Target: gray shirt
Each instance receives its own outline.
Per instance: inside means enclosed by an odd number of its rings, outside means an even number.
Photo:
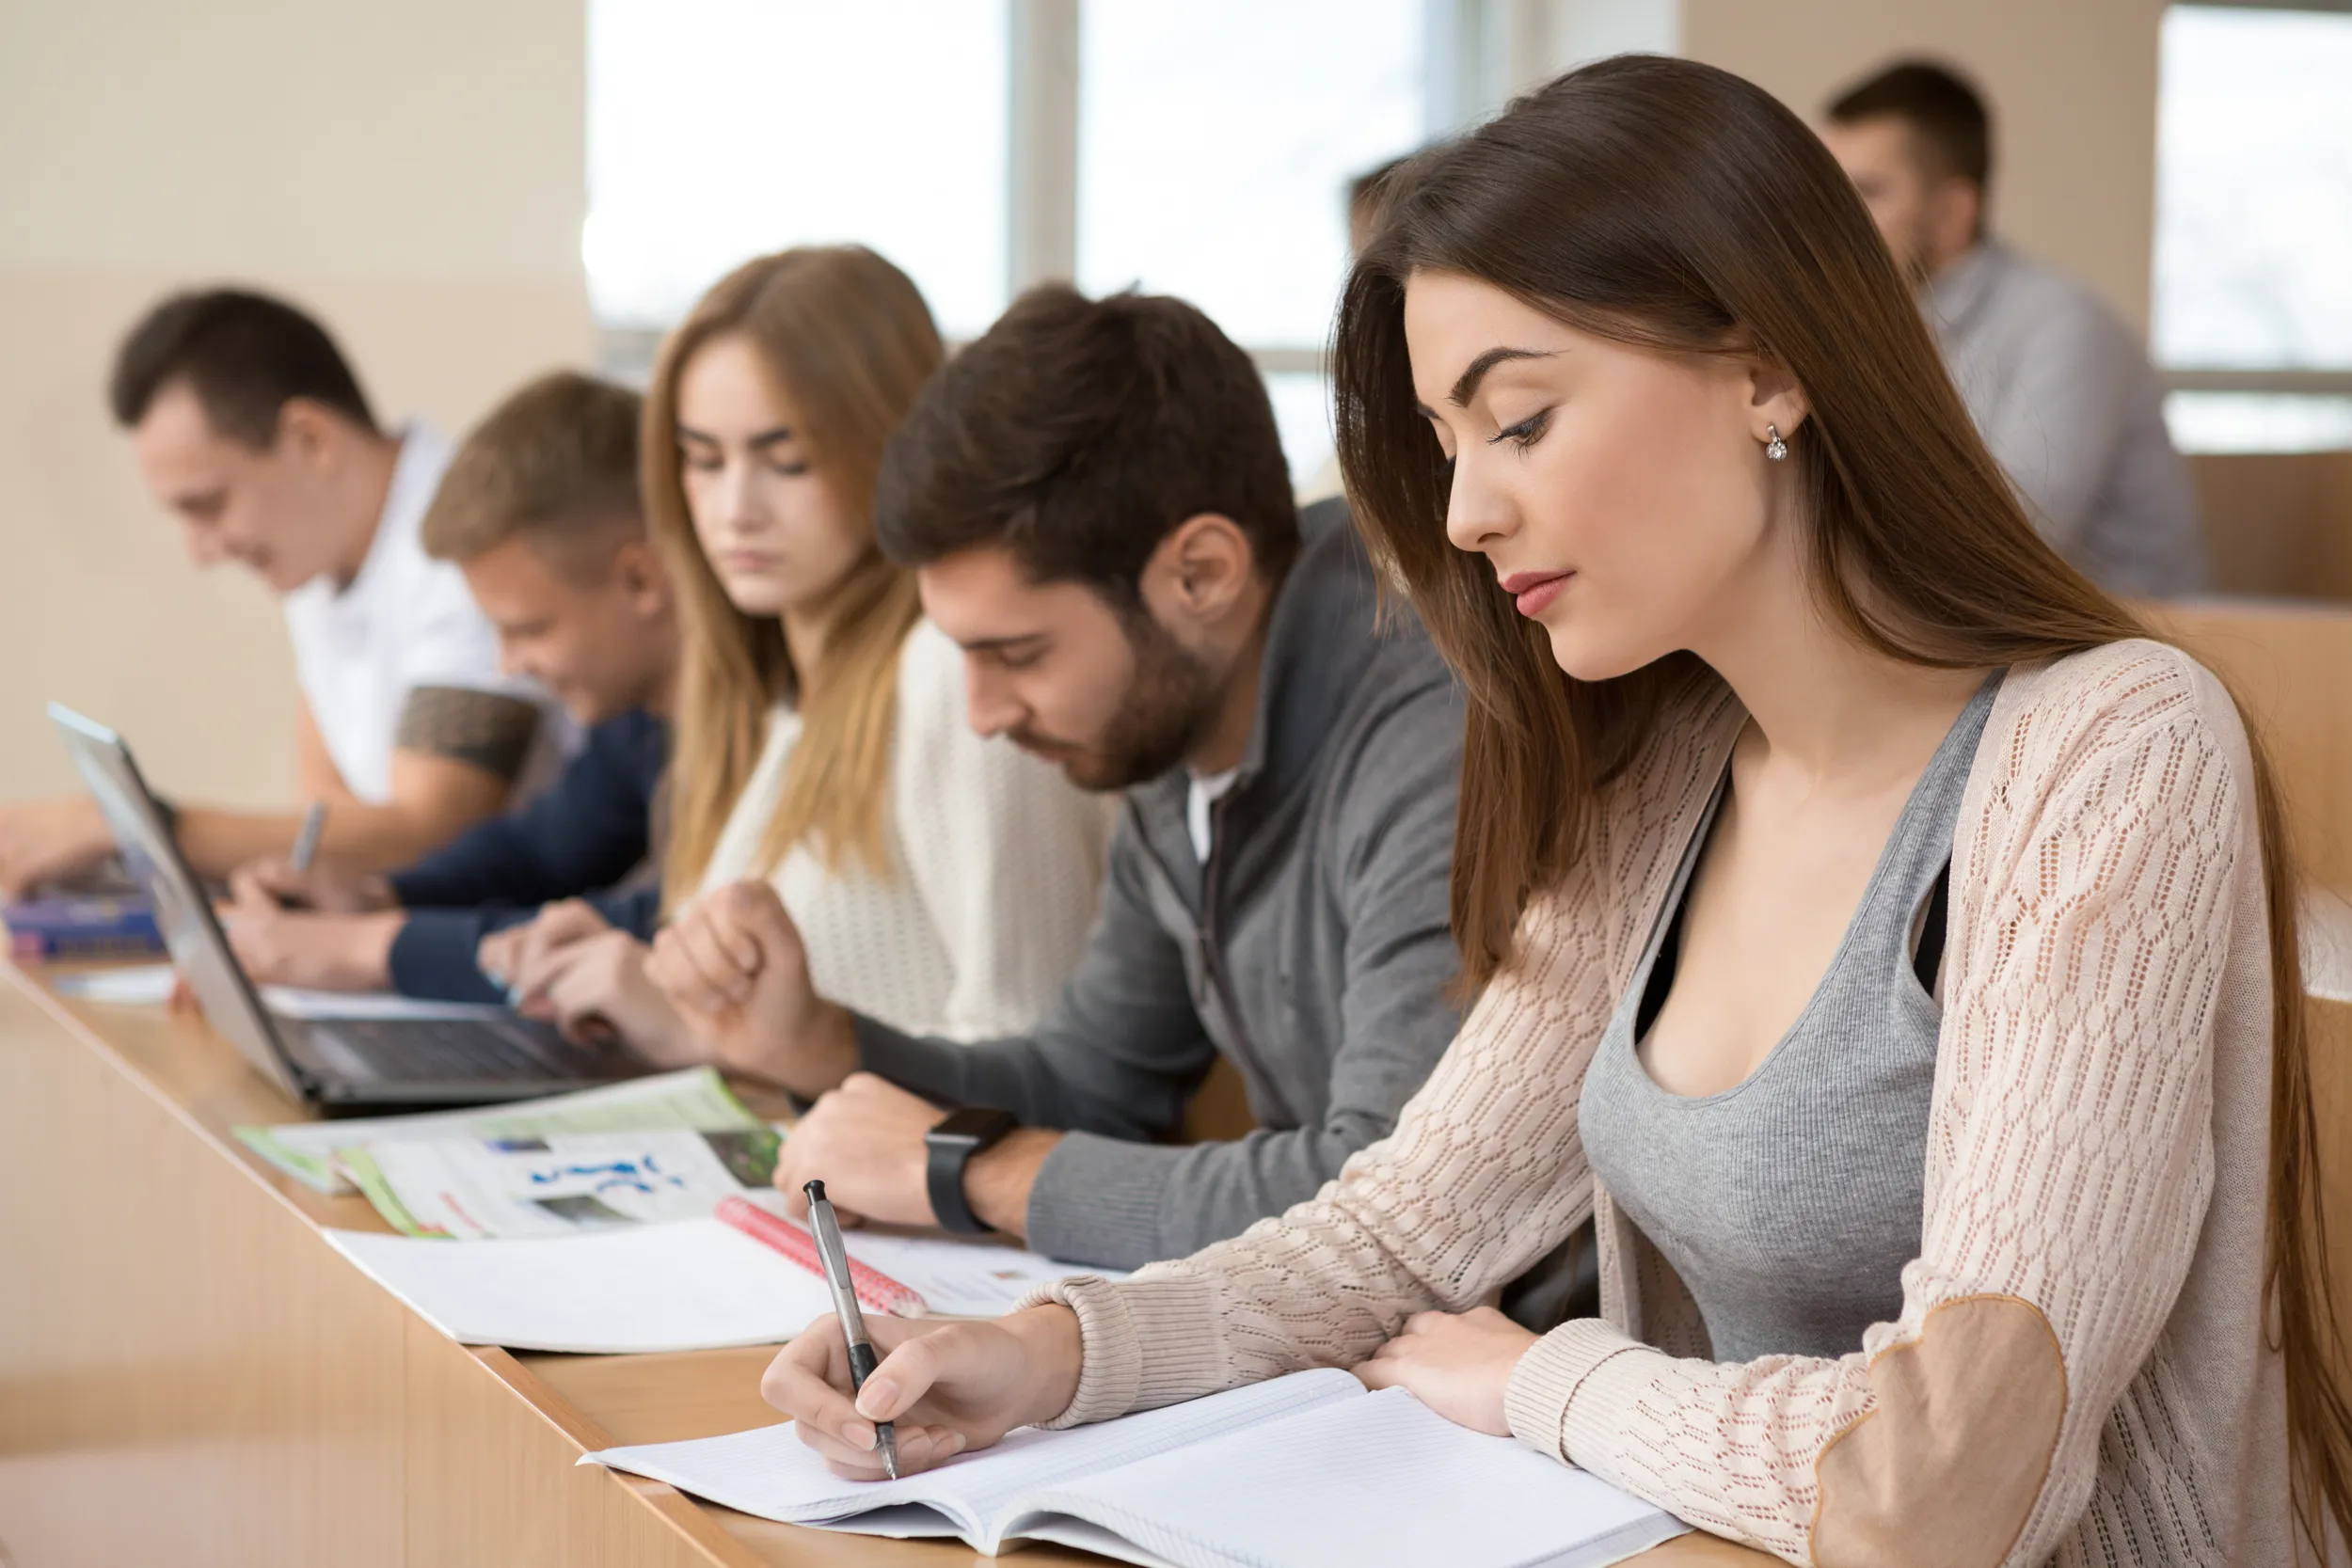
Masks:
[[[1613,1199],[1673,1266],[1702,1312],[1715,1360],[1740,1364],[1776,1354],[1835,1358],[1860,1349],[1865,1329],[1900,1315],[1902,1268],[1921,1251],[1926,1144],[1942,1010],[1931,992],[1932,960],[1915,955],[1911,936],[1950,859],[1960,803],[1998,683],[1996,676],[1963,709],[1913,789],[1836,955],[1797,1021],[1748,1079],[1718,1095],[1686,1098],[1660,1087],[1639,1057],[1639,1043],[1671,987],[1688,884],[1723,798],[1724,784],[1696,829],[1644,956],[1595,1053],[1578,1111],[1590,1164]],[[1940,955],[1941,924],[1921,941]]]
[[[2202,591],[2208,577],[2190,483],[2163,420],[2161,388],[2138,336],[2080,284],[1986,239],[1949,266],[1932,283],[1927,305],[1951,375],[1989,448],[2022,494],[2030,515],[2056,549],[2110,593],[2136,596],[2176,596]]]
[[[1232,784],[1215,801],[1209,860],[1201,864],[1186,823],[1190,774],[1183,767],[1129,791],[1112,843],[1096,922],[1071,982],[1032,1033],[969,1045],[905,1036],[865,1017],[856,1021],[863,1067],[939,1101],[1010,1109],[1027,1124],[1069,1131],[1039,1171],[1026,1212],[1030,1244],[1056,1257],[1125,1268],[1186,1254],[1312,1196],[1352,1153],[1382,1137],[1453,1039],[1460,1016],[1445,993],[1457,964],[1449,927],[1449,886],[1464,716],[1461,694],[1409,609],[1375,625],[1375,574],[1339,500],[1302,513],[1303,545],[1271,611],[1255,727]],[[1191,1095],[1219,1053],[1237,1067],[1260,1129],[1233,1142],[1172,1146]]]

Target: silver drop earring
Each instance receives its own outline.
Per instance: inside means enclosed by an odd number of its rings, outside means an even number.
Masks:
[[[1775,424],[1768,423],[1767,428],[1769,439],[1765,449],[1765,454],[1769,460],[1775,462],[1785,461],[1788,453],[1788,447],[1778,432]]]

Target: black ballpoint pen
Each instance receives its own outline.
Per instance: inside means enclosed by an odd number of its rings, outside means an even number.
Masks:
[[[804,1182],[803,1191],[809,1204],[811,1227],[845,1338],[853,1390],[860,1390],[879,1361],[865,1325],[850,1273],[850,1262],[834,1209],[827,1199],[821,1180]],[[888,1476],[895,1481],[899,1476],[892,1422],[876,1422],[876,1445]]]

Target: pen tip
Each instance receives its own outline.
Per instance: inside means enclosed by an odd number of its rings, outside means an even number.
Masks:
[[[824,1183],[819,1180],[811,1180],[803,1184],[803,1193],[808,1201],[812,1204],[824,1201],[826,1196]]]

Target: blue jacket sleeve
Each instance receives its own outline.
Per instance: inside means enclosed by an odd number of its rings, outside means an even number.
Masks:
[[[518,812],[482,822],[445,847],[389,878],[398,902],[410,910],[451,909],[498,903],[527,907],[611,886],[625,878],[647,854],[651,803],[666,753],[666,726],[640,709],[598,724],[549,789]]]
[[[411,911],[396,935],[388,959],[392,988],[402,994],[421,999],[492,1005],[505,1002],[504,992],[482,974],[475,961],[476,951],[484,936],[533,918],[539,911],[536,906],[487,905],[470,909],[424,909]],[[650,940],[659,919],[659,889],[651,888],[598,895],[588,899],[611,924],[643,940]]]

